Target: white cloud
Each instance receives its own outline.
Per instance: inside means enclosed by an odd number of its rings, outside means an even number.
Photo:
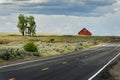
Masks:
[[[26,3],[24,2],[31,3],[43,3],[49,1],[47,0],[0,0],[0,3]]]
[[[93,35],[120,35],[119,31],[119,27],[120,23],[119,24],[120,18],[120,12],[117,12],[113,14],[108,14],[104,16],[100,17],[84,17],[72,16],[56,15],[48,15],[32,14],[27,14],[29,17],[29,15],[33,15],[35,18],[37,26],[37,32],[49,33],[62,34],[76,34],[76,36],[78,32],[84,27],[85,27],[93,33]],[[15,14],[8,16],[4,17],[4,21],[3,19],[1,23],[0,21],[0,31],[18,31],[17,26],[16,28],[17,22],[17,17],[18,15],[16,14]]]
[[[28,2],[33,3],[43,3],[49,1],[47,0],[31,0]]]
[[[81,30],[84,26],[85,27],[93,33],[93,35],[120,35],[119,32],[119,28],[120,22],[119,24],[120,18],[120,12],[115,12],[117,13],[112,13],[112,14],[110,13],[106,15],[99,17],[84,17],[72,16],[56,15],[34,15],[37,23],[37,31],[40,32],[47,32],[61,34],[77,34],[77,32]]]
[[[84,16],[75,16],[69,15],[71,16],[65,16],[64,14],[60,15],[54,15],[56,14],[50,15],[32,14],[24,14],[27,15],[31,15],[35,16],[35,18],[37,26],[37,32],[51,33],[62,34],[76,34],[84,27],[85,27],[89,30],[95,35],[120,35],[119,28],[120,30],[119,24],[120,26],[120,1],[117,1],[117,2],[111,5],[104,6],[100,6],[98,7],[89,14],[94,15],[98,15],[105,14],[102,16],[95,16],[97,17],[89,16],[90,17]],[[0,5],[0,11],[2,14],[13,13],[6,16],[1,16],[0,19],[0,31],[18,31],[17,27],[16,26],[17,24],[18,14],[16,14],[18,9],[20,8],[18,4],[16,5],[11,5],[7,4],[7,6]],[[32,6],[39,8],[42,6],[35,5],[36,3],[40,3],[48,1],[46,0],[31,0],[26,2],[35,3],[34,5]],[[73,0],[67,1],[69,0],[64,0],[64,2],[73,4],[77,4],[76,0],[75,1]],[[2,3],[8,1],[6,0],[0,0],[1,2]],[[21,5],[25,6],[25,3],[21,3]],[[94,1],[101,1],[99,0],[91,0]],[[84,3],[85,2],[79,4],[85,5]],[[56,6],[52,5],[53,8]],[[30,9],[32,8],[28,8],[25,10]],[[61,6],[57,6],[55,7],[59,7]],[[103,2],[105,1],[103,0],[102,0]],[[28,7],[30,6],[31,7],[29,4]],[[32,9],[33,11],[35,10],[33,9]],[[83,0],[86,1],[88,0]],[[10,1],[12,0],[8,0]]]
[[[1,16],[0,20],[3,20],[7,19],[5,16]]]
[[[0,0],[0,3],[12,2],[14,1],[12,0]]]
[[[116,2],[114,5],[113,3],[114,11],[116,12],[120,11],[120,1]]]
[[[68,4],[66,5],[72,5],[70,6],[74,5],[78,5],[82,6],[85,5],[85,2],[81,0],[82,1],[78,0],[63,0],[61,1]]]

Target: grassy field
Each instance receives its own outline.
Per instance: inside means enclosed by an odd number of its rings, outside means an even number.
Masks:
[[[29,59],[33,58],[46,57],[51,56],[64,54],[85,49],[88,49],[93,47],[91,46],[97,45],[101,43],[108,42],[114,39],[118,38],[120,37],[115,37],[99,36],[85,36],[69,35],[57,35],[37,34],[38,35],[33,37],[27,36],[21,36],[21,34],[15,33],[7,33],[1,32],[0,35],[0,63],[22,59]],[[23,49],[23,46],[27,43],[29,42],[32,42],[37,46],[38,52],[28,52]]]
[[[10,33],[0,32],[0,38],[1,42],[2,40],[17,41],[31,41],[29,40],[34,41],[38,41],[47,42],[51,40],[52,39],[54,39],[54,42],[87,42],[85,41],[91,42],[89,41],[93,42],[98,41],[103,42],[108,41],[112,39],[119,38],[117,37],[112,36],[114,37],[109,36],[111,37],[105,36],[84,36],[70,35],[51,35],[43,34],[45,35],[41,34],[38,35],[37,33],[37,36],[33,37],[27,36],[21,36],[21,34],[19,33]]]

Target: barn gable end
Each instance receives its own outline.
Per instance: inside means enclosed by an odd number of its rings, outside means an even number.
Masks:
[[[78,35],[92,35],[92,33],[85,28],[83,28],[79,33],[78,31]]]

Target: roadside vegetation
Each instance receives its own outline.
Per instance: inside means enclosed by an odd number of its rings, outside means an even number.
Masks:
[[[71,52],[78,51],[80,50],[92,48],[95,45],[102,44],[100,43],[108,42],[118,37],[107,37],[91,36],[82,36],[66,35],[44,35],[28,36],[22,36],[19,34],[12,33],[10,34],[5,33],[7,34],[0,33],[0,63],[6,62],[8,61],[23,60],[37,58],[52,56],[57,55],[65,54],[69,54]]]

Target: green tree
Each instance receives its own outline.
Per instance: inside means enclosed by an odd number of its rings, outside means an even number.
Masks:
[[[18,22],[17,27],[18,27],[20,32],[21,32],[23,36],[25,35],[26,25],[27,27],[26,17],[22,14],[21,13],[18,17]]]
[[[36,33],[36,29],[35,31],[36,27],[36,24],[33,16],[28,16],[30,17],[25,16],[22,14],[21,13],[18,17],[18,22],[17,27],[18,27],[20,32],[21,32],[23,36],[26,34],[31,35],[29,36],[34,36]]]
[[[36,24],[33,16],[29,16],[28,19],[28,25],[30,25],[26,28],[28,28],[28,33],[30,36],[34,36],[36,33],[36,29],[35,31],[36,27]]]

